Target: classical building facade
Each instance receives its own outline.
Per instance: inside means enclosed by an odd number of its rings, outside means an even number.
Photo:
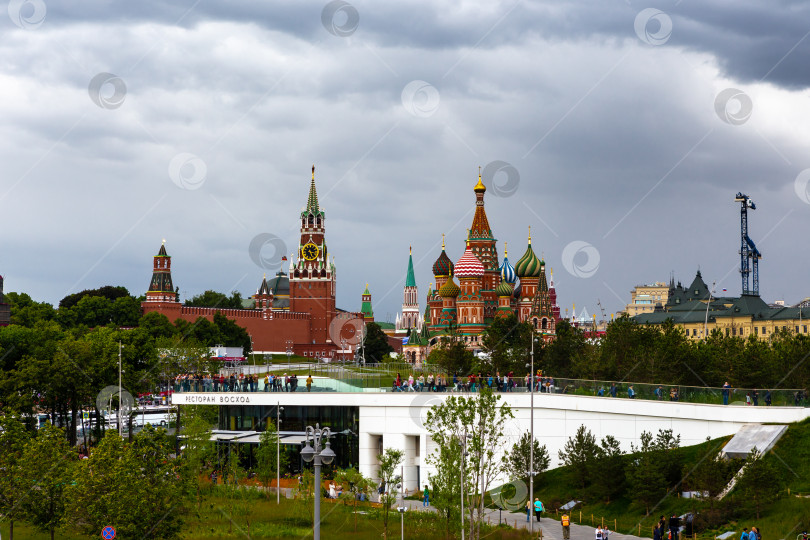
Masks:
[[[343,347],[355,349],[364,320],[373,320],[373,314],[356,313],[339,310],[335,306],[336,284],[336,270],[333,257],[330,262],[326,240],[325,213],[319,204],[315,182],[315,170],[313,165],[311,182],[306,205],[300,215],[300,232],[298,249],[289,262],[288,272],[280,271],[270,280],[264,277],[253,299],[253,309],[224,309],[185,306],[180,303],[177,290],[172,283],[171,260],[163,244],[154,259],[152,279],[141,309],[145,313],[154,311],[166,315],[172,322],[179,318],[192,322],[201,317],[211,320],[218,311],[246,329],[252,337],[254,351],[283,353],[290,349],[297,355],[319,357],[332,357]],[[367,302],[370,310],[370,294]]]
[[[652,313],[655,309],[656,305],[665,305],[668,299],[668,295],[670,287],[664,282],[657,282],[650,285],[637,285],[631,292],[631,302],[625,306],[625,313],[632,317],[644,313]]]
[[[759,339],[769,339],[777,331],[808,334],[810,309],[801,306],[793,307],[772,307],[762,300],[759,295],[748,294],[737,297],[715,297],[698,271],[692,283],[687,288],[671,280],[667,293],[667,301],[663,304],[658,303],[652,312],[641,313],[633,317],[638,323],[646,325],[662,325],[668,320],[684,330],[687,337],[694,340],[703,339],[716,330],[727,336],[746,338],[753,336]]]

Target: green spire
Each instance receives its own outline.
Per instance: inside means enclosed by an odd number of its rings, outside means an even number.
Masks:
[[[373,311],[368,284],[367,282],[365,289],[363,293],[363,298],[361,304],[361,311],[365,318],[369,318],[373,317]],[[368,298],[368,300],[365,299]]]
[[[315,167],[313,164],[312,169],[312,177],[310,189],[307,204],[307,210],[315,214],[319,213],[319,208],[314,175],[315,177]]]
[[[412,248],[409,248],[409,261],[408,268],[405,285],[407,287],[416,287],[415,277],[414,272],[412,256]]]

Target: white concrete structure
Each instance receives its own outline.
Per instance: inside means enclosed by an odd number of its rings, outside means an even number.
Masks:
[[[680,435],[682,446],[697,444],[707,439],[734,434],[745,424],[798,422],[810,416],[810,409],[798,407],[728,406],[661,401],[535,393],[534,432],[541,445],[545,444],[551,457],[551,468],[559,465],[558,452],[581,425],[585,425],[597,438],[612,435],[620,441],[622,449],[629,451],[631,443],[638,445],[642,431],[655,433],[660,429],[672,429],[675,435]],[[282,406],[359,407],[359,467],[362,473],[373,478],[377,478],[377,455],[385,448],[391,447],[405,450],[405,488],[411,491],[424,484],[431,470],[424,459],[435,449],[425,426],[427,410],[452,395],[474,395],[454,393],[348,393],[326,392],[325,393],[174,393],[173,404],[250,405],[274,406],[279,400]],[[508,450],[521,434],[529,430],[530,395],[525,393],[501,393],[501,402],[510,405],[515,417],[505,428],[508,437],[505,446]]]

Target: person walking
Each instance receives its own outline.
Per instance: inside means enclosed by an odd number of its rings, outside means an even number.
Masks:
[[[540,522],[541,513],[543,512],[543,505],[539,498],[536,498],[534,502],[534,509],[537,522]]]
[[[747,527],[744,527],[740,537],[740,540],[749,540],[749,535]]]
[[[630,385],[627,392],[630,399],[634,399],[635,397],[635,392],[633,386],[634,385]]]
[[[526,503],[527,519],[527,524],[530,520],[532,509],[532,503],[531,498],[528,498]]]
[[[653,532],[653,540],[663,540],[662,535],[662,530],[660,522],[657,522],[655,526]]]
[[[603,532],[601,526],[602,525],[598,525],[595,531],[595,540],[603,540]]]
[[[423,494],[423,507],[429,507],[429,490],[428,485],[425,485],[425,486]]]
[[[727,380],[722,387],[722,391],[723,405],[728,405],[730,390],[731,387]]]
[[[563,535],[563,540],[570,540],[570,518],[566,511],[561,515],[561,523]]]
[[[307,392],[311,392],[311,389],[313,381],[311,374],[309,374],[306,380],[306,384]]]

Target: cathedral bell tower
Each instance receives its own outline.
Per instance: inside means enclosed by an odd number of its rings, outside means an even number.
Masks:
[[[290,284],[290,312],[305,313],[310,314],[310,334],[313,340],[308,346],[319,345],[318,350],[322,350],[324,344],[332,344],[329,334],[329,325],[335,315],[335,271],[334,260],[330,265],[325,236],[325,213],[319,206],[315,183],[315,168],[313,164],[311,182],[307,202],[300,215],[300,236],[297,256],[291,266],[289,278]]]

